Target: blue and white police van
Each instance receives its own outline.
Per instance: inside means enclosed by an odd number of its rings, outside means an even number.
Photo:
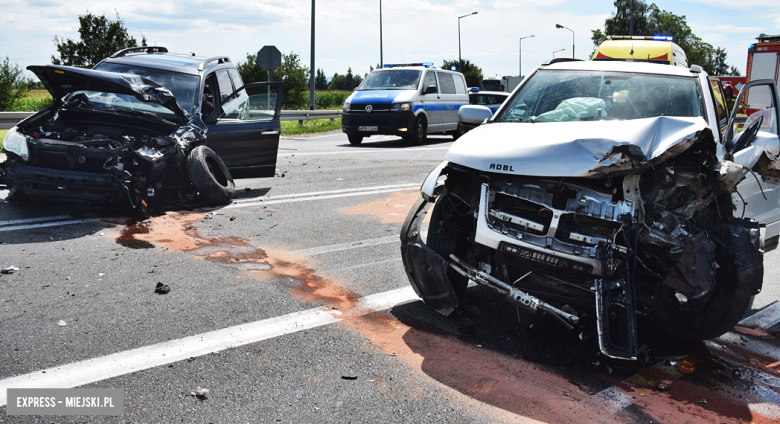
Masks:
[[[463,132],[458,122],[458,111],[461,106],[470,104],[464,76],[460,73],[437,68],[431,63],[411,63],[409,64],[385,64],[383,68],[372,71],[363,81],[353,94],[348,97],[343,106],[342,123],[342,131],[347,134],[351,144],[359,145],[365,137],[373,135],[395,135],[400,136],[412,144],[419,145],[424,143],[428,134],[451,134],[456,140]]]

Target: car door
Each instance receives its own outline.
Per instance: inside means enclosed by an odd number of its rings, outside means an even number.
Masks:
[[[457,129],[458,123],[458,110],[461,105],[458,98],[454,79],[452,73],[440,71],[436,71],[439,85],[440,98],[441,120],[440,131],[453,131]]]
[[[421,102],[425,111],[428,122],[428,132],[438,132],[441,124],[441,103],[439,91],[440,89],[436,79],[435,71],[428,70],[425,74],[421,91]],[[425,94],[431,86],[435,88],[435,91]]]
[[[217,110],[206,123],[208,127],[208,144],[223,160],[230,170],[248,170],[258,177],[269,177],[274,175],[281,129],[280,118],[282,95],[282,82],[262,82],[246,84],[234,90],[230,79],[225,79],[228,70],[216,71],[216,78],[219,86],[217,104]],[[237,82],[241,82],[240,78],[234,78]],[[229,91],[224,88],[230,87]]]
[[[737,215],[753,218],[766,225],[764,237],[766,250],[773,249],[777,244],[780,233],[780,139],[778,128],[780,113],[778,109],[778,94],[774,81],[768,80],[752,81],[744,86],[739,95],[731,114],[723,136],[725,149],[733,155],[733,161],[751,170],[743,181],[736,186],[738,194],[734,200]],[[735,134],[735,123],[742,101],[751,92],[754,98],[769,99],[770,106],[754,112],[748,117],[742,132]],[[751,134],[751,122],[755,128],[755,139],[744,136]],[[753,109],[749,103],[745,109]]]

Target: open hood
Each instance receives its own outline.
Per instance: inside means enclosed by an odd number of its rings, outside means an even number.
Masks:
[[[27,66],[27,68],[37,76],[51,94],[56,102],[69,93],[84,90],[130,95],[141,101],[159,104],[172,111],[179,119],[179,125],[186,125],[189,119],[179,105],[171,92],[160,84],[139,75],[107,72],[95,70],[55,65]]]
[[[632,173],[684,151],[694,143],[704,137],[712,137],[711,130],[703,118],[658,117],[623,121],[587,121],[532,123],[493,123],[481,126],[469,132],[452,145],[445,157],[446,161],[482,171],[541,177],[594,177]]]

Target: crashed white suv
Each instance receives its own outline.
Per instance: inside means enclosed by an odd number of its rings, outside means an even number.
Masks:
[[[486,107],[470,106],[459,109],[461,122],[484,123],[458,140],[422,185],[422,195],[409,214],[401,233],[403,261],[411,284],[423,301],[447,316],[464,298],[469,279],[503,293],[511,304],[535,312],[541,310],[570,328],[595,324],[602,354],[632,360],[647,353],[638,345],[637,316],[664,332],[682,338],[705,339],[723,334],[737,322],[763,285],[763,251],[776,247],[780,230],[780,149],[778,108],[756,111],[745,105],[750,116],[742,132],[735,132],[736,109],[728,116],[718,80],[709,77],[697,66],[685,68],[642,63],[554,61],[535,70],[493,116]],[[751,82],[741,91],[738,106],[747,91],[750,98],[771,98],[776,106],[779,97],[773,80]],[[426,241],[421,238],[421,225],[430,206],[434,204]]]

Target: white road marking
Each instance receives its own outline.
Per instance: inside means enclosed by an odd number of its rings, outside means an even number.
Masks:
[[[343,193],[363,191],[379,190],[391,188],[401,188],[420,187],[422,183],[402,183],[400,184],[365,187],[361,187],[345,189],[300,193],[281,195],[275,195],[259,197],[254,199],[248,199],[234,200],[232,204],[238,204],[252,202],[262,201],[264,202],[272,200],[290,198],[314,196],[322,195]]]
[[[57,216],[43,217],[12,220],[0,221],[0,226],[8,225],[12,225],[25,224],[35,222],[41,222],[57,220],[69,219],[73,218],[69,215],[61,215]]]
[[[769,343],[753,338],[747,338],[743,339],[741,335],[733,332],[728,332],[715,339],[716,341],[725,342],[740,346],[740,348],[760,355],[774,359],[776,361],[780,361],[780,348]],[[709,345],[717,346],[717,343],[711,341],[707,341]]]
[[[98,222],[102,220],[98,218],[92,218],[90,219],[84,219],[70,220],[50,222],[36,224],[0,227],[0,232],[22,230],[40,228],[56,226],[77,224],[93,222]]]
[[[312,152],[278,153],[278,157],[291,156],[310,156],[331,155],[354,154],[387,153],[386,152],[410,153],[422,151],[444,150],[448,150],[449,146],[447,147],[410,148],[368,148],[357,150],[353,150],[353,148],[346,150],[318,152]]]
[[[764,329],[768,329],[776,324],[780,321],[780,302],[776,301],[758,312],[740,321],[738,325],[746,327],[754,327],[756,326]]]
[[[91,359],[5,379],[0,381],[0,407],[7,404],[7,388],[71,388],[168,364],[190,358],[204,355],[338,322],[342,319],[339,311],[325,309],[320,307],[263,320],[222,329]],[[347,313],[361,315],[380,311],[418,299],[412,288],[407,287],[376,294],[362,298],[353,310]]]
[[[394,235],[385,237],[338,244],[318,247],[293,251],[292,253],[304,256],[310,256],[359,248],[373,246],[390,243],[400,242],[400,239],[398,235]]]
[[[248,207],[287,203],[300,202],[315,200],[321,200],[337,198],[360,196],[385,193],[397,192],[400,189],[394,188],[395,189],[375,190],[361,192],[347,193],[330,195],[316,196],[296,198],[275,200],[256,202],[237,203],[218,208],[204,208],[204,210],[227,209],[243,208]]]
[[[613,413],[618,411],[631,405],[631,397],[613,386],[598,393],[592,396],[595,399],[607,404],[607,406],[611,408]]]

